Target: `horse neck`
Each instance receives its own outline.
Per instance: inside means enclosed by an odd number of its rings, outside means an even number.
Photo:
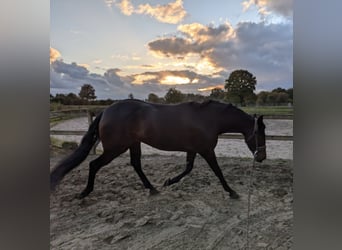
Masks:
[[[222,118],[221,117],[219,128],[220,126],[220,133],[241,133],[245,136],[249,134],[251,129],[252,128],[253,128],[254,121],[252,117],[246,113],[240,110],[236,110],[232,109],[233,110],[226,111]]]

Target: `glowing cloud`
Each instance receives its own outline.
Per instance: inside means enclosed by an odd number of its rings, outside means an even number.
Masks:
[[[124,14],[128,16],[132,15],[133,13],[138,14],[144,14],[149,15],[159,21],[164,23],[177,24],[183,20],[187,13],[183,7],[183,0],[177,0],[174,2],[169,3],[164,5],[160,5],[152,6],[149,4],[141,4],[136,8],[132,5],[131,0],[121,0],[115,4],[121,11]],[[109,1],[105,0],[106,4],[111,7],[115,1]]]
[[[185,25],[179,25],[178,30],[186,37],[170,37],[162,38],[152,41],[148,45],[149,49],[154,53],[160,56],[168,57],[172,56],[175,57],[182,56],[190,54],[198,54],[203,55],[208,52],[212,50],[214,47],[226,42],[235,36],[235,32],[231,25],[227,22],[216,27],[206,26],[198,23],[189,24]]]
[[[50,63],[51,63],[57,59],[57,58],[61,57],[61,55],[59,51],[51,47],[50,48]]]
[[[217,86],[212,86],[203,88],[199,88],[198,91],[203,92],[212,91],[210,90],[217,89],[224,89],[224,85],[215,85]]]
[[[83,67],[87,69],[91,68],[90,67],[90,65],[85,63],[81,64],[83,63],[78,64],[78,65]]]
[[[173,70],[165,70],[167,71],[146,72],[138,74],[127,76],[133,84],[150,84],[173,85],[178,85],[195,84],[199,83],[204,84],[209,83],[209,81],[213,81],[214,79],[210,77],[204,75],[200,75],[192,71],[186,70],[179,70],[181,71]]]
[[[175,0],[177,1],[164,5],[151,6],[150,4],[139,5],[138,9],[135,13],[142,14],[147,14],[153,17],[157,20],[161,22],[167,23],[174,24],[178,23],[182,21],[186,15],[186,12],[183,7],[183,1],[181,0]]]
[[[190,83],[190,79],[186,77],[182,77],[169,75],[169,76],[164,77],[166,78],[161,79],[161,84],[169,85],[184,84],[188,84]]]
[[[144,83],[152,80],[156,80],[158,77],[157,75],[149,74],[138,74],[133,76],[132,75],[133,79],[132,84],[144,84]]]
[[[230,38],[234,35],[234,30],[230,23],[226,22],[216,28],[211,26],[207,26],[197,23],[195,23],[183,25],[178,26],[178,30],[182,32],[185,35],[192,39],[192,41],[196,42],[197,43],[204,43],[210,41],[216,41],[216,43],[220,41],[224,41]]]
[[[134,12],[134,8],[130,1],[131,0],[121,0],[120,2],[115,5],[120,9],[122,13],[129,16]]]

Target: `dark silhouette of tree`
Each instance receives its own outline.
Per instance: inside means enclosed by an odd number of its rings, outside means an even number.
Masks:
[[[165,102],[164,98],[160,97],[157,97],[159,96],[153,93],[150,93],[148,96],[148,97],[147,101],[153,103],[163,103]]]
[[[166,94],[164,98],[165,98],[166,103],[179,103],[183,101],[184,99],[184,94],[180,91],[175,88],[170,88]]]
[[[73,93],[69,93],[66,97],[66,101],[65,99],[66,103],[64,104],[69,105],[78,105],[80,103],[80,99],[77,95]]]
[[[95,90],[93,86],[89,84],[84,84],[81,88],[80,92],[79,93],[79,97],[84,100],[88,101],[91,100],[95,100],[96,98],[95,94]]]
[[[216,88],[212,89],[210,95],[208,96],[212,99],[217,100],[223,100],[225,98],[225,94],[224,90],[223,90],[219,88]]]
[[[262,105],[260,106],[267,104],[267,97],[269,92],[263,91],[262,91],[258,93],[256,103],[258,105]]]
[[[208,98],[204,96],[199,94],[187,93],[189,94],[185,94],[184,96],[184,100],[182,101],[187,101],[202,102],[206,100]]]
[[[290,89],[286,89],[288,90],[286,91],[288,95],[289,99],[289,103],[290,101],[292,104],[293,100],[293,88],[288,88]]]
[[[287,93],[285,92],[279,92],[278,94],[277,92],[276,100],[276,104],[287,104],[289,100],[289,97]]]
[[[247,95],[244,97],[245,105],[250,106],[248,105],[254,106],[256,103],[257,98],[256,94],[252,93],[248,95]]]
[[[279,87],[277,88],[272,90],[271,92],[280,93],[286,93],[288,92],[284,89]]]
[[[244,106],[246,103],[246,97],[252,95],[254,90],[257,83],[256,78],[255,76],[246,70],[235,70],[230,74],[229,78],[225,80],[226,84],[225,85],[225,89],[227,90],[228,94],[228,99],[233,99],[237,97],[239,100],[240,105]]]
[[[131,92],[128,96],[129,99],[134,99],[134,96]]]
[[[266,101],[268,103],[266,104],[275,105],[277,102],[278,93],[276,92],[271,92],[269,93],[268,93]]]

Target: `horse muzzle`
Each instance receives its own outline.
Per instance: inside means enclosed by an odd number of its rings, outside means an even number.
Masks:
[[[255,160],[260,163],[264,160],[266,159],[266,150],[260,150],[262,151],[257,151],[255,155]]]

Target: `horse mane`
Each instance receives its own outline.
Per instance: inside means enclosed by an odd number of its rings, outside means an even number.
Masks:
[[[219,101],[213,100],[209,99],[211,100],[207,100],[201,103],[200,102],[200,107],[205,107],[214,106],[214,104],[217,108],[217,106],[221,106],[223,109],[223,111],[229,111],[227,110],[234,112],[239,113],[242,115],[250,117],[248,118],[253,118],[253,117],[241,109],[231,103],[224,103]]]
[[[182,103],[178,103],[180,104],[184,104],[189,105],[203,109],[203,108],[212,107],[221,107],[222,109],[222,111],[227,110],[240,113],[251,117],[252,119],[252,116],[245,112],[241,109],[231,103],[226,103],[215,100],[210,99],[202,102],[191,101]],[[168,105],[169,104],[153,103],[137,99],[125,99],[120,101],[124,102],[128,101],[128,102],[132,101],[135,102],[146,103],[155,105],[160,106]],[[173,104],[176,105],[178,104]]]
[[[212,105],[217,105],[215,106],[222,105],[220,106],[224,105],[226,106],[227,104],[223,103],[222,102],[210,99],[208,100],[207,100],[201,103],[199,103],[201,107],[211,106]],[[230,104],[228,104],[228,105],[232,105]]]

